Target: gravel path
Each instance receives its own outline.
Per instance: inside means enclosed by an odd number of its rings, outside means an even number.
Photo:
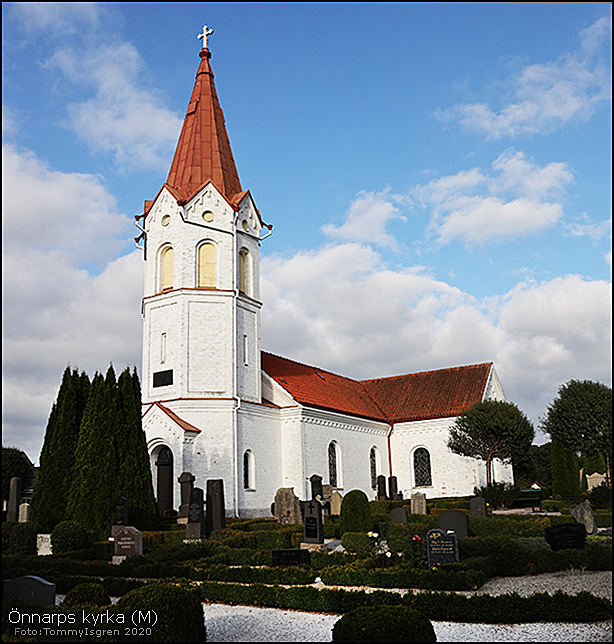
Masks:
[[[245,606],[229,606],[218,604],[206,604],[204,608],[208,642],[332,642],[332,627],[341,616]],[[461,624],[449,622],[432,622],[439,642],[612,642],[612,620],[604,622],[585,624],[563,623],[511,624]],[[513,592],[526,595],[536,592],[547,592],[554,593],[557,589],[572,595],[584,590],[612,600],[612,572],[569,571],[526,577],[503,577],[490,579],[480,590],[468,592],[463,594],[487,593],[492,595]]]

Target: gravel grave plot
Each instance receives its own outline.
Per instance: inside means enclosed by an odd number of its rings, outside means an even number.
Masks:
[[[204,611],[208,642],[332,642],[332,628],[340,616],[296,611],[215,604],[204,604]],[[478,624],[465,624],[450,622],[432,622],[439,642],[612,642],[612,620],[603,622],[586,623]],[[514,592],[524,595],[540,592],[554,593],[557,589],[572,595],[584,590],[612,600],[612,573],[599,571],[567,571],[524,577],[502,577],[490,579],[479,591],[467,591],[462,594],[486,593],[493,595]]]

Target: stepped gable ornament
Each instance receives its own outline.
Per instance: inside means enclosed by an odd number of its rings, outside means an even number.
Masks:
[[[214,30],[210,28],[206,25],[204,25],[203,28],[202,32],[198,34],[197,38],[202,40],[203,41],[202,48],[204,49],[208,49],[208,36],[213,34]]]

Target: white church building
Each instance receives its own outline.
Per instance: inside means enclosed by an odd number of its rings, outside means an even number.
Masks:
[[[476,401],[505,398],[492,362],[369,380],[355,380],[260,350],[259,248],[272,227],[264,223],[250,192],[241,187],[214,81],[205,27],[198,71],[167,180],[153,201],[146,201],[143,215],[137,217],[144,249],[145,281],[142,314],[144,322],[142,379],[143,421],[151,462],[155,492],[161,512],[180,508],[180,474],[188,471],[196,477],[195,486],[205,489],[207,479],[223,479],[227,514],[240,517],[271,516],[270,507],[279,488],[292,488],[300,499],[311,498],[310,476],[316,474],[342,494],[359,488],[374,500],[377,475],[395,476],[405,499],[418,490],[428,497],[472,495],[474,487],[486,484],[485,462],[451,453],[447,446],[448,432],[456,417]],[[496,481],[513,482],[512,466],[496,462]]]

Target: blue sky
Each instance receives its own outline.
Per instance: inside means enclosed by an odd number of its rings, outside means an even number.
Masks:
[[[573,378],[611,381],[611,5],[583,3],[3,3],[3,312],[4,444],[20,446],[36,461],[61,375],[67,364],[92,373],[141,363],[142,256],[134,244],[134,219],[165,182],[196,71],[203,23],[216,30],[209,40],[217,88],[243,187],[250,190],[265,221],[275,228],[261,248],[262,348],[352,377],[369,378],[494,360],[506,394],[537,424],[562,384]]]

